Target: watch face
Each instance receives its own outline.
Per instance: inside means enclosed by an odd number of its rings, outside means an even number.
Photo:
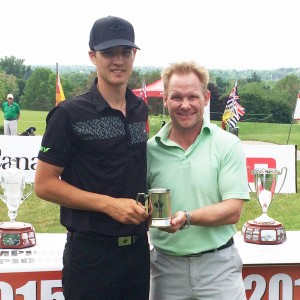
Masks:
[[[3,233],[2,236],[2,244],[6,246],[15,246],[20,244],[20,234],[9,234]]]

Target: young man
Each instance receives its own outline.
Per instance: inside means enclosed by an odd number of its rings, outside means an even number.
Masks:
[[[4,114],[4,135],[17,135],[17,120],[19,119],[20,115],[20,108],[18,104],[14,102],[14,97],[12,94],[8,94],[7,97],[7,102],[3,103],[2,110]]]
[[[151,228],[151,243],[155,246],[150,255],[151,259],[151,300],[225,299],[238,300],[246,299],[242,276],[242,262],[233,242],[233,236],[236,232],[234,224],[239,220],[244,201],[249,199],[245,158],[240,141],[237,137],[208,122],[203,116],[204,108],[209,102],[207,86],[209,82],[209,76],[206,70],[192,62],[174,63],[166,68],[162,75],[164,87],[164,104],[168,109],[171,119],[148,143],[148,182],[149,188],[169,188],[171,199],[172,217],[171,226],[167,228]]]
[[[138,48],[135,44],[134,29],[129,22],[121,18],[109,16],[96,21],[91,29],[89,45],[89,57],[97,69],[97,77],[89,92],[63,102],[49,113],[47,120],[47,127],[39,154],[35,180],[35,189],[37,196],[61,206],[61,222],[68,230],[63,260],[63,292],[66,300],[101,299],[148,299],[149,287],[149,247],[147,237],[147,214],[144,208],[144,203],[136,203],[137,194],[146,190],[146,134],[147,106],[126,87],[132,71],[134,59]]]

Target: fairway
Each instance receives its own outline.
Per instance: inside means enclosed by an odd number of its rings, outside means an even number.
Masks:
[[[43,135],[45,131],[46,125],[46,117],[48,113],[49,112],[41,111],[37,111],[21,110],[21,114],[20,118],[18,122],[18,131],[19,135],[21,133],[31,126],[36,128],[35,135]],[[3,113],[1,113],[0,118],[0,125],[3,126]]]

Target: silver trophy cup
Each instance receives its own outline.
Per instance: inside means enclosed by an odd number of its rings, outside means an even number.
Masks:
[[[262,209],[262,215],[254,220],[258,223],[269,224],[273,224],[275,221],[267,215],[267,211],[272,201],[279,193],[285,181],[286,176],[287,172],[287,168],[284,167],[280,172],[276,169],[269,168],[263,169],[254,169],[252,172],[254,176],[254,181],[257,198]],[[275,190],[278,178],[278,175],[282,175],[284,169],[285,173],[284,179],[280,188],[276,194]]]
[[[9,221],[0,223],[0,248],[23,248],[32,246],[36,244],[35,238],[35,234],[34,229],[31,224],[16,221],[17,216],[19,207],[23,202],[27,198],[30,196],[33,190],[31,182],[25,182],[25,177],[22,171],[17,168],[15,159],[11,159],[11,168],[4,170],[1,176],[1,186],[3,194],[0,194],[0,197],[7,207],[8,211]],[[29,186],[29,190],[24,196],[23,193],[27,186]]]
[[[244,224],[242,231],[245,241],[252,243],[263,244],[278,244],[284,242],[286,239],[286,233],[283,225],[279,222],[268,216],[267,212],[270,205],[272,201],[279,193],[285,181],[287,173],[287,168],[285,167],[280,171],[276,169],[272,168],[257,168],[251,171],[254,176],[254,183],[256,195],[259,203],[262,209],[262,214],[254,220],[249,221]],[[281,186],[277,193],[275,191],[278,179],[278,176],[284,174],[284,178]],[[251,193],[252,191],[250,187]]]
[[[169,227],[171,224],[171,207],[170,190],[163,188],[157,188],[148,190],[148,196],[143,193],[139,193],[137,197],[137,201],[142,195],[145,199],[145,207],[147,211],[151,214],[151,218],[150,227]]]

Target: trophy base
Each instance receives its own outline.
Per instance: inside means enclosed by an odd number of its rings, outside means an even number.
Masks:
[[[171,219],[169,218],[163,219],[164,218],[160,219],[152,219],[150,226],[150,227],[157,228],[170,227],[171,225]]]
[[[286,232],[284,227],[281,223],[277,221],[267,222],[262,222],[255,220],[251,220],[246,222],[243,226],[242,230],[242,234],[244,237],[244,241],[249,243],[260,244],[280,244],[286,241]]]
[[[19,249],[30,247],[36,245],[36,240],[35,231],[32,225],[28,223],[18,222],[5,222],[0,224],[0,248]]]

